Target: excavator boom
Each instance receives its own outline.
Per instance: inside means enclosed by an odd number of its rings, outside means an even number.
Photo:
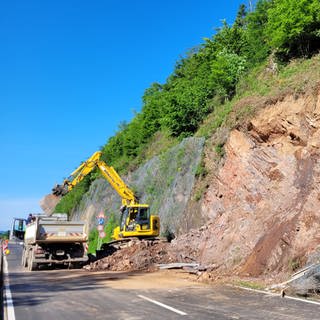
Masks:
[[[99,161],[98,164],[97,164],[103,176],[111,185],[117,192],[122,199],[122,205],[133,205],[138,203],[138,201],[134,193],[124,182],[118,174],[114,169],[113,167],[110,167],[106,165],[103,161]]]
[[[76,170],[72,172],[68,179],[65,179],[62,185],[57,185],[52,189],[52,193],[57,196],[64,196],[70,191],[89,174],[93,170],[98,167],[102,175],[110,184],[119,195],[122,200],[120,226],[115,228],[113,234],[113,238],[116,240],[128,237],[138,237],[140,238],[155,237],[159,235],[160,225],[159,217],[155,215],[150,215],[149,205],[145,204],[139,204],[138,199],[134,193],[125,183],[118,174],[113,167],[107,165],[104,161],[100,160],[102,152],[97,151],[87,160],[80,165]]]

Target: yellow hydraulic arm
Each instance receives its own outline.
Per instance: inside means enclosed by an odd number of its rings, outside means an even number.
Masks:
[[[89,174],[95,167],[99,168],[103,176],[111,185],[116,191],[122,199],[122,205],[133,205],[138,203],[133,191],[127,186],[118,174],[113,167],[108,166],[104,161],[100,160],[102,152],[97,151],[86,161],[79,166],[75,171],[73,171],[68,179],[64,180],[63,185],[56,185],[53,189],[53,194],[58,195],[64,195],[73,189],[77,184],[83,180],[85,176]]]
[[[114,168],[107,165],[104,161],[100,160],[102,152],[97,151],[86,161],[79,166],[75,171],[71,173],[70,177],[64,181],[62,185],[56,185],[52,190],[54,195],[63,196],[70,191],[92,171],[95,167],[99,168],[103,177],[107,180],[122,199],[120,225],[113,230],[113,239],[117,240],[130,237],[149,238],[158,236],[160,229],[160,220],[158,216],[150,214],[149,205],[145,204],[139,204],[138,200],[134,193],[124,182],[114,169]]]

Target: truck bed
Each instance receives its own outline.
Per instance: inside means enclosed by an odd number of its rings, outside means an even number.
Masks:
[[[26,226],[25,241],[29,244],[33,243],[54,242],[87,242],[87,236],[84,231],[84,223],[77,221],[56,221],[48,219],[36,219],[38,220]]]

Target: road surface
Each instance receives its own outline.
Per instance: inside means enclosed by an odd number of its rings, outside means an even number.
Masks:
[[[309,319],[320,319],[320,305],[314,305],[302,302],[229,287],[215,287],[190,281],[187,274],[168,271],[163,271],[149,274],[137,273],[117,273],[105,272],[93,273],[82,270],[70,270],[66,269],[52,270],[43,270],[31,272],[26,271],[20,266],[21,252],[21,244],[10,244],[11,253],[7,258],[9,273],[9,287],[12,295],[13,307],[9,320],[53,320],[65,319],[69,320],[106,319],[147,320],[180,319],[214,319],[218,320],[231,319]]]

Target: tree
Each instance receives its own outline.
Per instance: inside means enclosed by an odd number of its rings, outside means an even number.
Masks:
[[[246,67],[246,59],[234,53],[230,53],[224,50],[218,54],[216,59],[211,63],[211,70],[212,68],[211,76],[214,89],[216,93],[220,96],[225,99],[230,98],[234,95],[235,91],[235,86]]]
[[[161,126],[161,120],[163,116],[165,103],[166,103],[166,92],[161,84],[157,83],[153,83],[145,92],[143,96],[143,104],[142,108],[141,117],[143,132],[146,137],[150,137],[156,132],[160,130]]]
[[[234,53],[238,55],[245,55],[246,53],[247,42],[246,37],[246,32],[244,28],[239,26],[240,25],[234,24],[233,26],[229,26],[226,21],[223,21],[223,26],[217,30],[217,34],[213,38],[213,42],[211,42],[216,52],[226,51],[230,53]]]
[[[173,136],[188,136],[195,132],[201,122],[210,111],[207,102],[213,95],[210,73],[211,73],[210,62],[209,56],[199,51],[180,61],[177,65],[173,75],[168,80],[166,86],[167,91],[165,109],[163,120],[164,125],[169,128]]]
[[[267,25],[268,19],[268,9],[271,5],[270,0],[258,0],[256,6],[255,11],[249,13],[246,18],[247,22],[246,27],[246,33],[247,47],[246,45],[248,61],[249,65],[254,65],[261,62],[267,58],[271,51],[270,46],[267,41],[267,36],[265,30]]]
[[[282,58],[287,59],[294,57],[309,56],[320,49],[320,0],[273,0],[271,5],[268,9],[268,15],[267,32],[269,44],[275,49],[277,54]]]
[[[246,8],[245,4],[241,4],[238,10],[238,11],[234,24],[235,27],[239,27],[241,28],[245,26],[246,22],[245,18],[247,14],[246,9]]]

